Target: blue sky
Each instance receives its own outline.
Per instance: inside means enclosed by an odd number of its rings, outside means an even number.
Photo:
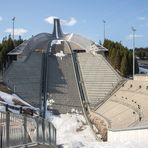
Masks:
[[[24,39],[26,39],[41,32],[47,32],[51,33],[53,27],[50,23],[51,16],[55,16],[60,18],[64,20],[63,29],[64,32],[77,33],[82,35],[94,41],[99,42],[99,40],[103,41],[103,24],[102,20],[104,19],[106,22],[106,37],[112,40],[117,41],[121,41],[126,47],[132,48],[132,35],[131,26],[134,26],[136,29],[136,47],[148,47],[148,0],[0,0],[0,40],[5,36],[9,35],[11,31],[12,27],[12,19],[15,15],[16,18],[15,23],[16,33],[21,34]],[[18,38],[17,34],[14,38]],[[48,17],[48,23],[45,19],[47,20]]]

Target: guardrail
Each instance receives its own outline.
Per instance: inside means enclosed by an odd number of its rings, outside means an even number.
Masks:
[[[48,95],[47,96],[48,92],[48,82],[49,84],[48,79],[49,72],[48,61],[48,56],[50,55],[51,41],[49,41],[48,44],[47,51],[42,53],[42,63],[41,78],[41,88],[40,92],[41,90],[40,94],[42,99],[42,108],[41,106],[42,110],[42,117],[45,118],[46,114],[47,103]]]
[[[12,113],[10,110],[12,109],[12,106],[10,106],[6,104],[0,103],[0,108],[4,107],[6,109],[6,113],[5,111],[0,111],[0,148],[11,147],[28,146],[34,144],[44,144],[56,146],[56,130],[53,124],[42,118],[37,115],[36,116],[32,116],[25,113],[23,114]],[[21,107],[20,110],[21,111],[22,111]]]
[[[79,63],[77,58],[77,54],[74,52],[73,51],[72,56],[74,65],[76,76],[78,83],[78,85],[81,97],[82,102],[86,111],[89,111],[90,109],[90,105],[87,95],[86,90],[83,79],[82,74],[81,72]]]

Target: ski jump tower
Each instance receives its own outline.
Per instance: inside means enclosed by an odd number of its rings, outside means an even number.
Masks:
[[[62,31],[60,23],[60,19],[56,18],[54,20],[54,24],[53,33],[52,34],[53,38],[58,39],[62,38],[64,35]]]

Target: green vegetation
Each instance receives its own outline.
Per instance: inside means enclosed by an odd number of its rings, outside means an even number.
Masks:
[[[14,40],[14,43],[11,37],[11,35],[9,35],[8,38],[6,37],[3,38],[2,43],[0,43],[0,69],[1,71],[4,65],[5,68],[7,61],[7,53],[11,51],[13,49],[14,49],[15,46],[17,46],[23,42],[23,40],[22,40],[20,35],[18,40]]]
[[[126,77],[132,75],[133,63],[133,61],[132,50],[130,50],[126,47],[124,47],[121,43],[112,41],[107,39],[105,39],[103,46],[107,48],[109,51],[107,57],[108,60],[115,69],[121,73],[121,75]],[[138,73],[139,71],[137,60],[135,58],[135,73]]]
[[[136,56],[143,60],[148,59],[148,47],[146,48],[141,48],[143,47],[139,48],[136,48],[135,51]]]

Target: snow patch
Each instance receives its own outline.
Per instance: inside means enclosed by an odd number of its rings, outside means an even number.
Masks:
[[[48,112],[47,110],[47,119],[48,119],[53,123],[57,130],[57,144],[60,148],[60,146],[63,148],[148,148],[148,143],[147,141],[143,143],[140,145],[134,141],[135,142],[128,140],[130,141],[124,142],[120,141],[108,142],[98,142],[95,138],[90,128],[86,123],[86,121],[83,115],[77,114],[76,113],[70,114],[62,114],[58,116],[56,116],[52,115],[52,112]],[[72,109],[73,112],[75,112],[75,109]]]
[[[83,146],[82,142],[86,141],[91,142],[96,142],[95,138],[90,128],[86,123],[85,118],[84,119],[83,115],[75,114],[62,114],[59,116],[52,116],[48,111],[47,116],[48,114],[51,115],[47,117],[54,125],[56,127],[57,131],[57,143],[58,145],[62,145],[65,147],[63,148],[67,147],[69,148],[69,146],[73,145],[75,147]]]
[[[141,67],[139,67],[139,73],[145,72],[143,73],[148,73],[148,69]]]
[[[52,46],[55,44],[62,44],[60,43],[64,40],[52,40],[51,45]]]
[[[60,57],[62,61],[63,56],[64,58],[66,54],[63,54],[65,53],[61,50],[59,53],[53,54],[57,57]]]
[[[5,102],[6,103],[12,105],[13,105],[13,101],[12,101],[14,97],[11,95],[0,91],[0,96]]]
[[[48,106],[52,106],[55,101],[53,99],[49,99],[48,101],[47,99],[47,104]]]
[[[18,107],[22,107],[21,106],[24,108],[29,108],[34,110],[38,110],[38,109],[32,106],[26,102],[24,101],[15,94],[11,94],[13,95],[5,93],[0,91],[0,96],[1,100],[4,100],[0,102],[2,102],[2,104],[6,104]],[[18,110],[10,109],[9,107],[9,110],[15,113],[19,113],[19,111]],[[5,106],[3,105],[1,105],[0,108],[1,111],[5,111]]]
[[[67,41],[71,41],[72,36],[73,38],[73,33],[71,33],[68,37]]]

